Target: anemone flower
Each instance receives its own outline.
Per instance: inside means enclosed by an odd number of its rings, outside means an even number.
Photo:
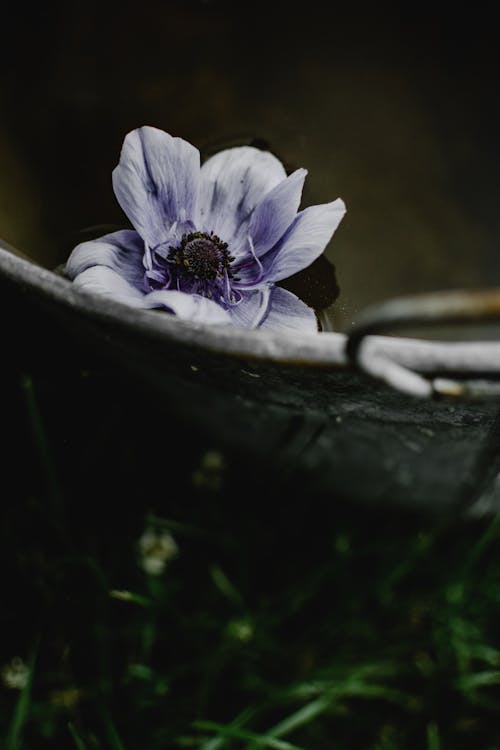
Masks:
[[[184,319],[211,324],[228,324],[245,328],[317,331],[315,312],[296,296],[276,284],[310,265],[324,250],[345,213],[345,205],[341,199],[299,210],[306,169],[298,169],[288,176],[281,162],[269,152],[246,146],[223,150],[206,160],[200,168],[200,152],[187,141],[146,125],[131,132],[125,138],[118,166],[113,170],[113,186],[117,200],[133,226],[78,245],[72,252],[65,266],[66,275],[81,289],[111,298],[138,308],[161,308]]]

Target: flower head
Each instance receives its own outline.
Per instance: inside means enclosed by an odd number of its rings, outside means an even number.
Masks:
[[[28,682],[30,672],[29,668],[20,657],[14,657],[9,663],[3,666],[1,673],[2,681],[7,688],[21,690],[25,688]]]
[[[118,165],[113,172],[113,185],[118,202],[133,226],[134,230],[122,230],[79,245],[73,250],[66,264],[66,274],[81,288],[141,308],[163,308],[185,319],[211,323],[227,323],[246,328],[263,327],[313,331],[317,329],[314,311],[290,292],[276,284],[307,267],[322,253],[345,213],[342,199],[298,211],[307,170],[299,169],[287,176],[282,163],[270,153],[246,146],[223,150],[200,165],[200,155],[194,145],[147,125],[126,135]]]
[[[140,564],[144,571],[151,575],[160,575],[164,570],[167,564],[178,555],[178,546],[174,538],[167,529],[157,529],[151,526],[145,529],[139,540],[139,552]]]

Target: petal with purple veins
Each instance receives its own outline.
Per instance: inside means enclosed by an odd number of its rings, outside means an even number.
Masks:
[[[213,301],[197,295],[192,295],[174,290],[162,290],[144,294],[139,291],[113,269],[105,266],[92,266],[80,273],[74,281],[75,286],[83,291],[117,301],[132,307],[146,309],[163,308],[175,314],[181,318],[195,322],[213,324],[217,323],[230,324],[232,319],[227,312]]]
[[[313,333],[318,331],[318,327],[316,317],[314,311],[292,293],[284,289],[274,285],[271,289],[271,295],[267,313],[261,324],[262,329],[263,328],[292,333],[297,332],[309,332]]]
[[[154,127],[146,126],[133,131],[126,136],[122,149],[119,163],[113,172],[113,186],[119,204],[143,239],[152,249],[165,240],[173,223],[178,220],[183,221],[191,219],[196,213],[199,186],[200,164],[199,151],[187,141],[170,135]]]
[[[175,290],[161,290],[149,293],[143,299],[143,306],[149,308],[165,308],[176,314],[180,318],[198,323],[221,324],[231,324],[231,317],[223,308],[212,300],[198,295],[194,295]]]
[[[270,251],[260,258],[264,270],[263,279],[268,282],[276,282],[289,277],[307,267],[322,253],[337,228],[345,213],[345,205],[341,198],[330,203],[309,207],[298,213],[292,224],[280,240]]]
[[[131,284],[116,271],[106,266],[100,265],[90,267],[78,274],[73,283],[78,288],[86,292],[120,302],[129,306],[139,308],[144,307],[144,294]]]
[[[242,146],[221,151],[208,159],[201,168],[200,193],[197,227],[202,231],[213,232],[229,245],[231,252],[236,252],[249,222],[252,212],[264,196],[286,177],[285,169],[279,160],[271,153],[248,146]]]
[[[69,278],[74,279],[91,267],[102,266],[114,271],[131,285],[139,290],[143,289],[144,265],[143,267],[144,243],[139,235],[134,230],[122,230],[104,236],[98,239],[84,242],[75,247],[68,258],[65,268],[65,273]]]
[[[232,321],[235,326],[252,329],[258,328],[261,324],[268,311],[270,299],[271,288],[268,285],[263,287],[243,294],[240,302],[229,309]]]
[[[248,232],[253,242],[256,256],[259,257],[272,248],[283,235],[295,218],[299,207],[304,183],[307,173],[306,169],[298,169],[268,192],[256,206],[249,223]]]

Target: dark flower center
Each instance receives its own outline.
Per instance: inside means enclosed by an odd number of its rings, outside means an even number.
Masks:
[[[198,232],[193,232],[182,236],[180,247],[170,247],[169,251],[168,260],[180,266],[178,270],[202,280],[213,280],[223,277],[225,272],[231,278],[230,264],[234,259],[227,250],[227,245],[217,235]]]

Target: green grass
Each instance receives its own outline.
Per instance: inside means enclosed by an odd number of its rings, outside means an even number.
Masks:
[[[1,611],[3,664],[18,656],[28,663],[30,677],[22,691],[0,685],[0,747],[11,750],[63,747],[78,750],[261,750],[385,750],[500,749],[500,521],[445,522],[413,515],[351,506],[328,498],[312,498],[292,504],[289,498],[275,497],[273,504],[255,494],[249,502],[233,491],[240,467],[226,457],[220,482],[199,482],[204,452],[214,447],[193,439],[175,485],[167,480],[162,498],[149,497],[142,469],[135,476],[124,459],[132,449],[126,438],[115,441],[118,403],[96,429],[91,413],[85,423],[85,410],[103,384],[98,379],[76,415],[81,441],[69,449],[63,439],[66,416],[52,413],[50,395],[36,380],[24,377],[18,390],[26,409],[19,436],[30,471],[21,479],[17,495],[5,501],[1,537],[4,603]],[[141,565],[138,544],[145,527],[172,534],[179,548],[160,575],[148,574]],[[80,449],[91,434],[94,442],[91,455]],[[106,452],[113,469],[103,473],[101,462]],[[144,466],[149,451],[145,447],[137,462]]]

